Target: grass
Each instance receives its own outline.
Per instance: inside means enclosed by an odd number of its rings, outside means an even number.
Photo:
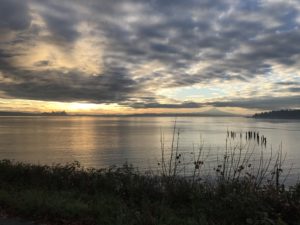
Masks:
[[[192,168],[190,176],[182,176],[182,168],[187,164],[183,164],[183,154],[179,150],[179,139],[180,133],[174,125],[172,142],[169,151],[165,146],[162,137],[162,153],[159,174],[150,173],[144,174],[126,163],[122,168],[113,167],[105,169],[88,169],[83,167],[77,162],[64,165],[59,164],[51,166],[34,165],[6,160],[0,161],[0,210],[11,216],[16,216],[59,225],[97,225],[123,225],[158,225],[162,224],[179,225],[203,225],[238,225],[242,224],[265,225],[271,225],[300,224],[300,184],[296,184],[290,187],[285,187],[280,178],[282,174],[284,158],[282,151],[266,156],[264,150],[260,152],[256,166],[252,165],[253,153],[254,149],[248,142],[235,144],[231,142],[231,136],[227,140],[224,154],[219,157],[213,169],[214,176],[213,180],[205,178],[203,170],[207,164],[202,142],[197,148],[193,155],[193,159],[188,166]]]

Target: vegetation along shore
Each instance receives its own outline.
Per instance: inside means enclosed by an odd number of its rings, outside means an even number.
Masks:
[[[253,115],[253,118],[262,119],[300,119],[300,110],[294,109],[288,109],[284,110],[273,111],[258,113]]]

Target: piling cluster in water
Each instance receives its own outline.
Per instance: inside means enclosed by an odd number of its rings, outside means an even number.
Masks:
[[[242,139],[244,137],[246,141],[252,141],[250,140],[256,141],[258,145],[262,145],[262,146],[266,147],[267,143],[267,138],[263,135],[259,135],[261,134],[257,131],[253,131],[239,132],[231,131],[227,130],[227,138],[236,139],[239,134],[240,139]]]

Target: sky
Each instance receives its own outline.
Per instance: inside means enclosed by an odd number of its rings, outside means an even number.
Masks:
[[[64,110],[71,113],[86,113],[107,114],[199,112],[214,108],[233,113],[248,114],[261,111],[300,107],[300,0],[104,0],[0,0],[0,111],[22,111],[39,112]]]

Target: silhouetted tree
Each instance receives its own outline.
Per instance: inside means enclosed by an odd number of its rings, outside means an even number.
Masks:
[[[297,110],[287,109],[285,110],[273,111],[258,113],[253,115],[253,118],[260,118],[277,119],[300,119],[300,110]]]

